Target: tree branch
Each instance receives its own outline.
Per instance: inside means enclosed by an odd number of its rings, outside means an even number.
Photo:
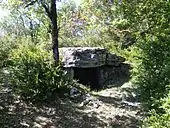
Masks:
[[[24,7],[26,8],[35,4],[38,0],[35,0],[30,2]]]
[[[52,19],[51,13],[48,7],[45,3],[41,3],[43,7],[45,10],[45,11],[50,19]]]

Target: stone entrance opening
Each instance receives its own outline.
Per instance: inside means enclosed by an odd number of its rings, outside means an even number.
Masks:
[[[100,75],[99,70],[99,68],[98,67],[88,68],[76,68],[78,67],[72,69],[74,69],[74,79],[78,80],[79,83],[90,86],[91,89],[98,89],[100,87],[99,80]]]

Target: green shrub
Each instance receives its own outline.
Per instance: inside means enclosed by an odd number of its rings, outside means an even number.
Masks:
[[[37,45],[22,45],[17,49],[13,50],[10,57],[11,57],[12,65],[10,69],[11,69],[11,76],[15,91],[20,94],[23,98],[34,100],[46,99],[49,96],[54,92],[59,90],[59,88],[63,88],[67,86],[67,81],[65,78],[64,72],[61,70],[61,66],[60,65],[56,67],[53,62],[51,54],[41,48],[36,46]]]
[[[163,101],[163,105],[161,107],[164,111],[164,113],[159,113],[159,114],[154,110],[151,111],[151,116],[149,116],[149,117],[145,119],[143,126],[143,128],[170,128],[170,93],[169,91],[169,95],[165,98],[161,101]]]
[[[143,128],[169,128],[170,126],[170,115],[168,114],[160,114],[162,115],[155,113],[157,112],[153,111],[151,116],[145,119],[144,123],[142,127]]]
[[[143,91],[142,92],[143,99],[147,102],[148,102],[148,107],[151,109],[159,109],[160,105],[159,100],[167,95],[168,91],[167,90],[167,85],[169,85],[170,81],[170,49],[169,40],[167,36],[158,35],[156,36],[151,35],[146,38],[145,42],[141,42],[139,47],[141,48],[141,63],[138,68],[139,69],[138,76],[138,82],[140,86]]]
[[[7,62],[9,57],[9,55],[13,48],[14,49],[15,48],[17,43],[9,37],[7,36],[0,39],[0,68],[7,66]]]
[[[164,102],[162,106],[162,107],[165,111],[168,115],[169,114],[170,117],[170,90],[169,93],[167,97],[163,99],[163,103]]]

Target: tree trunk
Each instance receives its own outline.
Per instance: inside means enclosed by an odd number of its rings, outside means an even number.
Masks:
[[[59,45],[58,41],[59,43],[58,38],[58,34],[59,32],[57,20],[57,15],[56,2],[57,0],[52,0],[50,2],[51,6],[49,8],[48,4],[50,4],[45,2],[45,1],[40,0],[42,7],[46,10],[44,11],[48,14],[47,15],[51,22],[51,25],[52,29],[51,27],[52,32],[51,30],[52,42],[52,47],[54,60],[56,65],[58,65],[59,61],[59,54],[58,43]],[[39,1],[37,0],[33,0],[35,1],[32,1],[25,6],[27,7],[34,4],[35,3]],[[62,0],[58,0],[59,1],[60,1]]]
[[[59,43],[58,38],[58,32],[57,17],[56,2],[56,0],[51,0],[51,9],[50,10],[51,14],[50,21],[51,19],[52,29],[52,34],[51,32],[52,38],[52,42],[53,56],[56,64],[60,63],[59,62],[59,56],[58,41]]]
[[[52,43],[53,47],[52,45],[53,52],[53,56],[56,64],[60,63],[59,62],[59,56],[58,43],[58,28],[57,30],[53,28],[52,29]]]

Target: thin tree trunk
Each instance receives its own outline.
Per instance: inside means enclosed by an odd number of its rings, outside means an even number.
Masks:
[[[58,41],[59,43],[58,38],[58,32],[57,17],[56,2],[56,0],[51,0],[51,8],[50,13],[51,11],[51,17],[52,31],[51,36],[52,34],[52,43],[53,47],[52,45],[54,59],[56,64],[60,63],[59,62],[59,56]]]
[[[53,56],[56,64],[60,63],[59,62],[59,56],[58,43],[58,28],[57,30],[53,28],[52,29],[52,43],[53,47],[52,45],[53,52]]]

